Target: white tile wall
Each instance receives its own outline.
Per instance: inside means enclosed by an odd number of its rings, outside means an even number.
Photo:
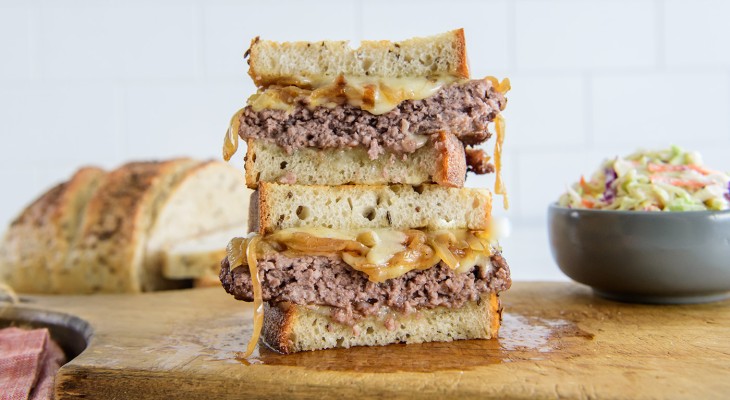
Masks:
[[[666,64],[675,67],[696,67],[700,66],[714,68],[730,67],[730,51],[728,51],[728,38],[730,38],[730,2],[722,0],[701,0],[697,1],[675,0],[668,0],[664,6],[666,53]]]
[[[8,79],[21,79],[30,77],[31,49],[30,43],[31,31],[31,10],[25,7],[0,5],[0,48],[2,51],[2,62],[0,62],[0,81]]]
[[[527,69],[544,69],[553,70],[570,69],[651,67],[655,65],[656,23],[655,2],[648,0],[603,0],[583,1],[579,0],[549,1],[532,0],[516,2],[515,18],[517,66]]]
[[[216,157],[229,118],[253,90],[242,55],[254,35],[280,40],[346,39],[356,43],[363,39],[401,39],[464,26],[473,75],[510,76],[513,86],[507,111],[508,135],[505,144],[505,179],[511,195],[511,210],[499,210],[500,199],[495,200],[495,214],[509,216],[513,223],[512,236],[502,241],[517,279],[565,279],[550,258],[546,236],[545,207],[582,174],[590,174],[604,158],[643,146],[663,146],[674,143],[702,151],[708,164],[730,171],[730,22],[730,3],[722,0],[464,0],[344,1],[128,0],[58,0],[0,0],[0,178],[3,189],[0,198],[0,226],[9,222],[22,207],[49,186],[68,177],[79,165],[92,163],[110,167],[132,159],[177,156]],[[492,177],[480,177],[470,180],[469,186],[492,186]]]

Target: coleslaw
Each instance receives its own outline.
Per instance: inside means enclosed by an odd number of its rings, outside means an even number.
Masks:
[[[730,209],[730,175],[704,167],[700,155],[695,152],[685,151],[679,147],[673,146],[668,149],[657,151],[639,151],[624,158],[618,157],[605,161],[589,181],[583,177],[561,196],[558,203],[564,207],[588,209],[613,210],[662,211],[682,211],[725,210]]]

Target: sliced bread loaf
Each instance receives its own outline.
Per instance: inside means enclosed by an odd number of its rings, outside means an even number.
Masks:
[[[85,167],[77,171],[71,179],[52,188],[26,208],[10,225],[0,246],[0,278],[17,291],[23,293],[55,293],[62,292],[65,285],[67,272],[65,268],[66,256],[73,245],[88,199],[105,176],[104,170],[93,167]]]

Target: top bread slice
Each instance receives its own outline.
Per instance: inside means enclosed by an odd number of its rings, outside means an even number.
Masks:
[[[430,184],[417,186],[403,185],[370,185],[316,186],[288,185],[260,182],[258,190],[252,195],[249,219],[249,231],[267,234],[281,229],[305,227],[323,227],[335,229],[384,228],[403,229],[458,229],[483,230],[489,227],[491,208],[491,193],[486,189],[452,188]]]
[[[249,74],[259,88],[263,88],[273,84],[305,87],[312,82],[334,78],[340,75],[359,77],[381,77],[396,78],[442,76],[452,76],[458,78],[469,78],[469,73],[463,28],[423,38],[413,38],[398,42],[384,41],[363,41],[358,49],[352,49],[347,41],[291,42],[276,42],[254,38],[248,50]]]
[[[23,293],[51,293],[58,292],[65,278],[65,257],[75,240],[77,229],[81,222],[88,199],[105,176],[105,171],[94,167],[85,167],[77,171],[71,179],[52,188],[26,208],[10,225],[0,245],[0,279],[12,287],[15,291]]]

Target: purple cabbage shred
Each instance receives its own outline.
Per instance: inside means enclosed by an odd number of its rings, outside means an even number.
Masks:
[[[724,196],[729,202],[730,200],[730,181],[728,181],[728,192],[724,194]]]
[[[612,168],[606,168],[605,173],[606,178],[604,194],[603,195],[603,201],[607,203],[611,203],[615,199],[616,195],[616,190],[613,184],[618,178],[616,171]]]

